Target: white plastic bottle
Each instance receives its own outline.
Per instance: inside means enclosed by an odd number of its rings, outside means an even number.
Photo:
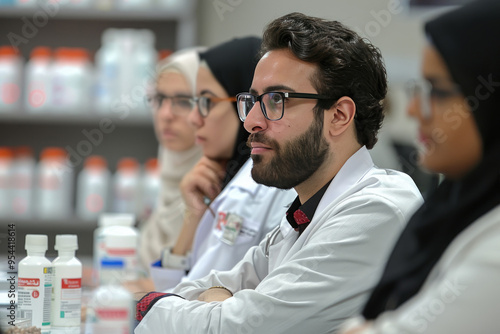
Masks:
[[[12,196],[11,213],[13,218],[18,219],[26,219],[32,217],[33,209],[33,194],[35,167],[35,161],[33,155],[33,150],[27,146],[22,146],[14,148],[14,157],[12,173],[12,185],[11,192]]]
[[[51,101],[51,73],[52,53],[50,48],[42,46],[40,46],[33,49],[31,53],[30,58],[26,66],[25,87],[25,96],[24,100],[25,110],[32,113],[38,113],[50,111]]]
[[[140,172],[137,160],[130,158],[122,158],[117,165],[117,170],[113,178],[113,211],[117,213],[127,213],[138,214],[140,210]]]
[[[78,176],[77,191],[77,213],[78,217],[84,220],[97,220],[100,214],[107,211],[109,193],[110,173],[108,169],[106,160],[100,156],[90,156],[85,161],[84,167]]]
[[[13,153],[11,148],[7,147],[0,147],[0,219],[10,217],[11,213],[10,203],[11,193],[11,188],[10,183],[12,175],[12,169]]]
[[[158,165],[158,158],[152,158],[147,161],[145,165],[144,172],[141,182],[142,189],[141,194],[142,201],[141,206],[141,220],[146,220],[151,214],[159,201],[159,195],[161,186],[160,171]]]
[[[130,281],[138,279],[138,252],[139,234],[137,229],[133,225],[135,220],[120,219],[118,223],[112,226],[108,226],[102,230],[102,234],[104,241],[104,253],[100,260],[100,284],[108,284],[116,281],[117,279],[121,281]]]
[[[66,113],[71,113],[88,112],[90,106],[92,81],[93,77],[91,64],[90,64],[88,52],[82,48],[59,48],[55,50],[55,59],[53,64],[52,77],[52,107],[54,111]]]
[[[0,46],[0,88],[1,86],[0,95],[0,113],[18,111],[20,107],[21,86],[22,82],[23,61],[16,48],[9,46]]]
[[[82,279],[82,263],[75,257],[75,253],[78,248],[78,244],[77,235],[56,235],[55,244],[54,249],[58,251],[58,257],[52,262],[54,275],[53,280],[52,317],[52,328],[63,332],[66,334],[72,333],[79,334],[80,330],[81,317],[82,289],[81,283]]]
[[[86,325],[86,334],[109,334],[113,333],[120,334],[129,334],[133,332],[133,320],[135,315],[133,298],[132,294],[118,284],[114,283],[112,284],[104,285],[97,288],[94,292],[87,308]]]
[[[96,66],[95,67],[96,86],[95,91],[96,95],[95,98],[97,111],[101,113],[108,113],[111,111],[112,103],[118,100],[119,96],[118,92],[120,68],[119,67],[120,59],[123,55],[120,50],[119,40],[120,30],[113,28],[109,28],[104,31],[101,37],[101,48],[96,52],[95,59]]]
[[[44,219],[61,219],[68,218],[71,214],[71,205],[73,176],[72,171],[67,160],[67,155],[64,149],[56,147],[48,147],[43,150],[40,155],[40,159],[36,171],[37,176],[35,196],[36,210],[37,217]]]
[[[100,215],[98,222],[98,227],[94,232],[94,252],[93,256],[94,280],[100,284],[111,283],[118,277],[129,280],[136,279],[136,275],[138,260],[137,254],[138,232],[134,227],[135,221],[135,216],[131,214],[127,214],[105,213]]]
[[[52,282],[53,268],[51,262],[44,256],[48,248],[48,239],[46,235],[41,235],[27,234],[25,240],[25,248],[27,252],[27,257],[20,261],[18,267],[18,319],[31,319],[31,326],[35,326],[42,329],[42,333],[50,333],[51,323],[51,302]]]
[[[148,29],[140,29],[135,31],[136,44],[137,44],[134,51],[133,64],[135,70],[134,77],[134,81],[136,85],[132,90],[132,97],[136,99],[136,96],[142,94],[144,97],[148,91],[154,86],[155,74],[155,69],[158,58],[158,53],[155,47],[155,36],[154,32]],[[138,103],[138,107],[132,110],[140,113],[147,113],[149,109],[146,103]]]

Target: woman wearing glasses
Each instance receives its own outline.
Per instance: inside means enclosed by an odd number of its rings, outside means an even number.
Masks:
[[[421,153],[421,164],[429,170],[444,174],[445,180],[411,219],[395,247],[386,265],[384,273],[363,310],[364,321],[343,332],[347,334],[434,333],[499,333],[498,311],[500,272],[500,135],[498,129],[500,122],[500,44],[490,40],[490,36],[498,36],[500,32],[500,5],[498,1],[487,0],[473,2],[427,23],[426,30],[431,43],[424,51],[422,70],[425,82],[412,86],[414,95],[408,111],[419,123],[420,139],[424,147]]]
[[[179,187],[182,177],[199,161],[202,151],[195,143],[194,130],[188,120],[188,116],[193,107],[192,101],[194,94],[198,64],[198,50],[193,49],[188,51],[181,51],[172,55],[159,64],[154,93],[147,98],[153,113],[155,132],[160,143],[159,153],[161,172],[161,196],[156,210],[141,228],[140,258],[144,267],[149,268],[150,264],[159,257],[162,249],[173,245],[181,229],[184,207]]]
[[[251,177],[250,151],[246,144],[249,135],[238,118],[236,107],[236,94],[249,88],[251,84],[261,40],[252,36],[227,42],[201,53],[196,86],[197,97],[193,101],[196,105],[188,117],[195,130],[196,143],[203,149],[203,156],[195,166],[181,181],[181,190],[186,206],[183,225],[177,241],[173,247],[164,249],[161,260],[151,267],[151,273],[157,290],[166,290],[174,287],[182,280],[191,280],[206,276],[212,269],[229,270],[241,259],[249,248],[259,243],[270,230],[277,226],[296,194],[293,190],[281,190],[257,184]]]

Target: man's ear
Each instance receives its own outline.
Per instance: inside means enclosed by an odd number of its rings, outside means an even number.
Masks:
[[[356,113],[356,106],[354,101],[350,97],[344,96],[339,99],[325,114],[325,125],[328,125],[329,129],[329,134],[334,137],[338,136],[344,133],[350,126],[354,121],[354,117]]]

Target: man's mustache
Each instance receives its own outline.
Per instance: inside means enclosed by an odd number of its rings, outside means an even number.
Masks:
[[[267,137],[262,133],[260,132],[256,132],[258,133],[253,133],[248,137],[247,142],[247,146],[250,147],[252,142],[256,142],[270,146],[271,148],[275,150],[279,149],[279,144],[274,140]]]

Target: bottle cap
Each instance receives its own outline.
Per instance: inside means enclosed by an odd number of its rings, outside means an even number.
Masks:
[[[104,213],[99,216],[98,225],[98,226],[102,227],[113,226],[127,226],[131,227],[134,226],[135,222],[135,215],[131,214],[127,214],[123,213],[124,214],[116,213]]]
[[[107,168],[107,163],[105,159],[101,156],[95,155],[91,156],[90,156],[86,159],[84,164],[85,168],[100,168],[104,169]]]
[[[67,155],[67,153],[63,148],[57,147],[47,147],[41,152],[40,157],[41,160],[48,159],[65,159]]]
[[[153,172],[158,170],[158,159],[156,158],[152,158],[148,160],[147,161],[145,165],[146,170]]]
[[[31,51],[30,56],[32,58],[50,58],[52,54],[52,52],[50,48],[46,46],[40,46],[36,47]]]
[[[123,158],[118,162],[117,167],[118,170],[127,170],[127,169],[131,170],[135,170],[139,168],[139,165],[136,159],[127,157],[125,158]]]
[[[60,251],[69,250],[69,251],[78,249],[78,246],[77,235],[56,235],[56,239],[54,247],[54,249]]]
[[[29,234],[27,234],[25,238],[25,250],[29,250],[36,251],[44,252],[47,251],[48,247],[48,239],[47,235]]]
[[[8,159],[12,159],[13,157],[13,152],[12,148],[8,147],[0,147],[0,158]]]

